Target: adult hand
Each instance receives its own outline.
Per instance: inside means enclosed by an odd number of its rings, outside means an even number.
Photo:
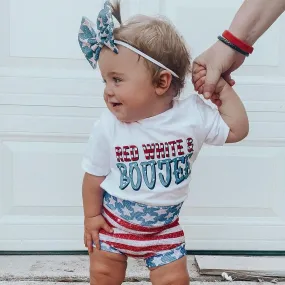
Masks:
[[[223,43],[219,41],[212,46],[194,60],[193,69],[192,82],[195,75],[201,71],[202,66],[206,71],[205,84],[199,88],[194,83],[195,90],[199,92],[199,94],[203,94],[205,99],[210,99],[214,92],[217,84],[221,76],[227,81],[229,85],[233,86],[236,83],[231,78],[231,72],[235,70],[241,66],[245,59],[245,56],[237,52]],[[197,76],[195,80],[197,83]]]
[[[206,73],[207,73],[205,68],[201,66],[198,66],[194,75],[193,73],[192,81],[195,86],[196,86],[197,90],[202,90],[204,87],[206,77]],[[211,102],[217,106],[218,108],[222,106],[222,102],[220,99],[220,94],[225,86],[229,84],[221,77],[220,77],[216,85],[216,87],[213,93],[210,98]],[[198,92],[199,94],[203,94],[199,91]]]

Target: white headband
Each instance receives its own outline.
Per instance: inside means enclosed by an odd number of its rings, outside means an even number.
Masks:
[[[158,66],[168,71],[174,76],[178,78],[180,77],[174,72],[161,63],[149,56],[139,50],[128,44],[124,42],[116,40],[114,40],[115,43],[125,47],[129,49],[143,57],[152,62]]]
[[[122,41],[115,40],[113,33],[114,26],[112,12],[112,4],[107,0],[104,4],[104,9],[100,11],[97,20],[97,26],[87,18],[85,17],[82,18],[81,24],[78,36],[79,43],[82,51],[89,62],[94,69],[96,68],[100,53],[101,49],[106,46],[112,50],[113,52],[118,53],[118,50],[115,44],[118,44],[127,48],[138,54],[148,60],[152,62],[158,66],[170,72],[175,77],[179,78],[179,76],[174,72],[161,63],[139,50],[132,46]]]

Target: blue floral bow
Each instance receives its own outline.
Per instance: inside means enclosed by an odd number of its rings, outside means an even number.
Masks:
[[[114,26],[112,15],[112,11],[110,2],[106,1],[104,5],[104,9],[100,10],[97,20],[97,25],[95,26],[90,20],[85,17],[82,18],[82,20],[78,36],[79,45],[86,58],[94,70],[97,66],[97,62],[99,58],[100,52],[104,45],[110,48],[113,52],[118,53],[118,50],[114,42],[114,38],[113,34]]]

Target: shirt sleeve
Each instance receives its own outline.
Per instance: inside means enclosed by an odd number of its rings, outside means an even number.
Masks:
[[[213,107],[207,104],[197,95],[196,96],[196,103],[198,111],[200,114],[202,122],[202,128],[204,135],[204,141],[206,144],[220,146],[224,145],[226,141],[229,134],[229,130],[230,130],[228,126],[224,121],[216,107]]]
[[[114,120],[111,114],[108,109],[108,111],[103,113],[99,120],[94,123],[87,145],[87,146],[82,162],[82,167],[84,171],[90,174],[97,176],[106,176],[110,171],[110,156],[112,136],[112,132],[114,124]]]

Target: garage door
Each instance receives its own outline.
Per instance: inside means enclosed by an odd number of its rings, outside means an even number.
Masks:
[[[83,58],[77,43],[77,32],[82,14],[94,19],[104,1],[86,0],[1,0],[0,5],[0,216],[0,250],[83,250],[83,215],[81,199],[81,181],[83,173],[80,167],[81,159],[91,127],[104,108],[102,97],[103,86],[98,72],[91,70]],[[189,199],[185,203],[181,219],[186,235],[188,249],[221,250],[285,250],[285,52],[285,15],[282,16],[256,45],[256,51],[236,74],[237,90],[245,104],[250,117],[250,135],[243,143],[222,147],[204,147],[194,167]],[[123,5],[123,19],[136,13],[156,14],[161,13],[170,17],[184,35],[192,49],[193,58],[215,41],[216,36],[229,26],[230,22],[242,1],[238,0],[190,0],[146,0],[124,0]],[[193,92],[190,84],[185,92]]]

